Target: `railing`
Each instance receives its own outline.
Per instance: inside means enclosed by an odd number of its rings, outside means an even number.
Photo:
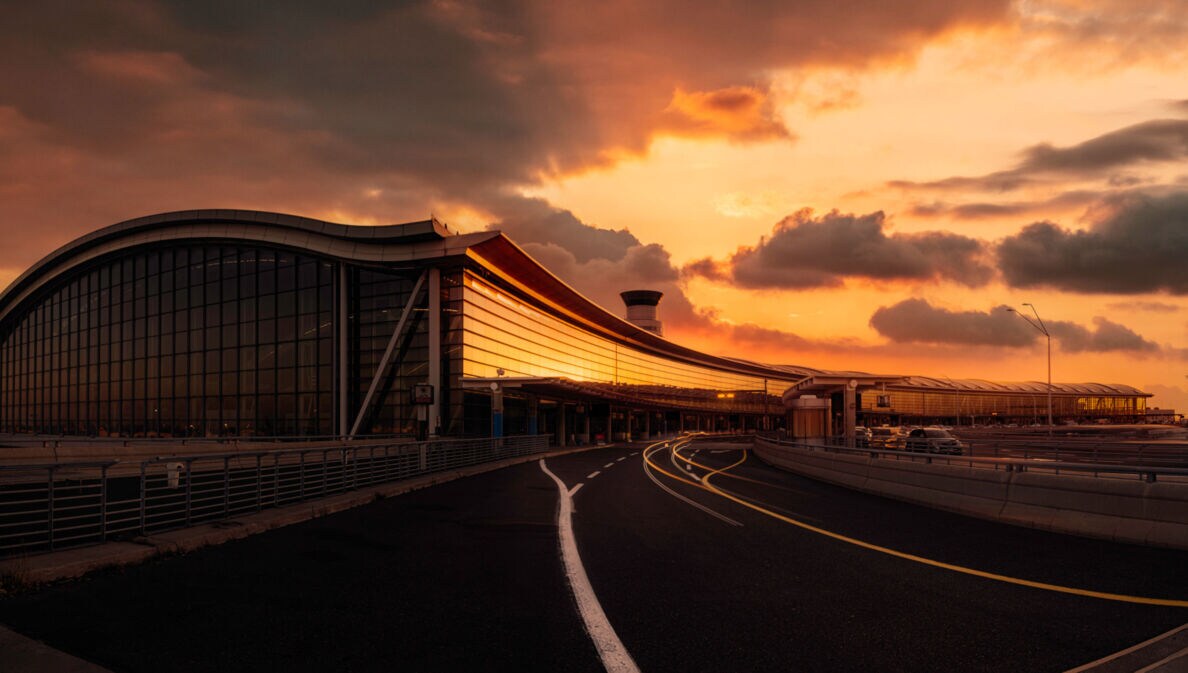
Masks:
[[[948,454],[923,451],[909,451],[902,448],[848,447],[844,441],[834,438],[824,442],[806,442],[780,438],[776,433],[760,432],[756,436],[774,445],[794,447],[815,451],[853,454],[893,460],[907,460],[917,462],[956,464],[982,468],[1015,471],[1039,470],[1056,473],[1067,472],[1096,477],[1132,477],[1154,482],[1159,476],[1188,477],[1188,469],[1181,460],[1148,460],[1138,460],[1143,454],[1136,452],[1127,454],[1120,446],[1110,453],[1108,460],[1092,460],[1097,454],[1090,452],[1073,452],[1067,447],[1020,445],[1007,450],[1000,446],[964,446],[960,454]],[[1082,458],[1078,460],[1067,460],[1074,456]],[[1064,458],[1060,458],[1062,449]]]
[[[416,476],[546,451],[548,435],[414,442],[344,443],[339,446],[154,458],[132,463],[113,461],[0,466],[0,556],[96,544],[115,539],[127,539],[210,522]]]
[[[258,444],[348,441],[348,438],[338,435],[252,436],[243,435],[158,437],[139,436],[95,437],[72,435],[14,433],[0,433],[0,447],[28,447],[59,448],[72,446],[93,447],[115,446],[122,447],[141,446],[145,447],[162,446],[199,446],[222,445],[237,447],[242,444],[251,445]],[[405,433],[382,435],[368,435],[362,439],[412,440],[415,436]]]

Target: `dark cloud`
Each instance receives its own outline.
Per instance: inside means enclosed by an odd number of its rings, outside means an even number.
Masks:
[[[1033,344],[1037,339],[1038,332],[1002,307],[986,312],[978,311],[953,311],[933,306],[924,299],[908,299],[888,307],[880,307],[871,315],[870,326],[883,336],[896,342],[905,343],[919,342],[941,344],[984,345],[1018,347]]]
[[[437,203],[470,207],[523,229],[532,227],[509,202],[510,189],[553,175],[607,165],[630,153],[643,153],[657,133],[711,136],[746,141],[792,136],[769,102],[772,69],[827,64],[852,69],[911,56],[929,39],[958,27],[1001,24],[1008,20],[1009,0],[950,3],[925,0],[855,6],[830,0],[688,3],[671,0],[643,3],[450,0],[258,3],[225,1],[129,0],[84,5],[48,0],[36,3],[6,3],[0,30],[0,114],[31,130],[8,144],[0,158],[0,185],[10,185],[0,201],[0,218],[38,233],[0,252],[0,265],[29,265],[36,255],[100,225],[155,210],[217,206],[250,207],[385,222],[422,217]],[[580,257],[605,253],[574,249]]]
[[[788,332],[764,327],[748,323],[733,326],[731,342],[741,345],[770,345],[774,344],[783,347],[804,347],[810,344],[808,340]]]
[[[579,263],[598,258],[614,261],[622,260],[632,248],[643,244],[627,230],[610,230],[598,228],[581,221],[570,211],[553,207],[543,200],[509,196],[505,196],[489,202],[501,218],[491,224],[489,228],[503,231],[519,244],[535,243],[557,245],[569,251]]]
[[[891,306],[878,308],[872,315],[869,325],[883,336],[897,343],[921,343],[951,345],[1017,347],[1032,345],[1044,337],[1041,332],[1001,306],[988,311],[955,311],[933,306],[924,299],[908,299]],[[1058,348],[1069,353],[1092,352],[1123,352],[1140,355],[1159,352],[1159,346],[1122,325],[1097,316],[1092,329],[1069,321],[1046,321],[1046,326]]]
[[[1102,317],[1097,317],[1093,320],[1095,328],[1091,329],[1075,323],[1062,321],[1054,321],[1046,325],[1062,351],[1073,353],[1086,352],[1111,352],[1120,351],[1135,354],[1151,354],[1161,350],[1157,344],[1145,339],[1127,327]]]
[[[886,183],[891,187],[911,190],[1008,192],[1043,182],[1053,176],[1060,178],[1076,177],[1105,179],[1110,186],[1129,186],[1142,182],[1144,178],[1115,171],[1150,163],[1188,160],[1188,119],[1163,119],[1148,121],[1113,131],[1068,147],[1057,147],[1045,142],[1025,149],[1018,165],[1013,168],[980,176],[957,176],[928,182],[894,181]]]
[[[1031,178],[1023,176],[1013,171],[999,171],[994,173],[981,176],[955,176],[938,180],[921,182],[902,180],[893,180],[886,183],[888,187],[907,190],[927,190],[945,192],[956,192],[974,190],[990,192],[1007,192],[1033,185],[1038,181]]]
[[[1177,305],[1153,301],[1129,301],[1125,302],[1115,302],[1106,305],[1106,308],[1115,311],[1137,311],[1153,313],[1173,313],[1183,311],[1183,307]]]
[[[985,245],[978,240],[945,232],[888,235],[884,230],[886,223],[882,211],[860,216],[833,211],[817,218],[806,209],[784,219],[774,227],[771,235],[752,247],[742,247],[725,262],[699,260],[685,267],[685,273],[721,281],[726,279],[741,286],[753,288],[798,288],[839,286],[847,276],[883,280],[952,281],[971,286],[981,285],[989,280],[993,271],[981,261]]]
[[[1040,144],[1026,150],[1024,160],[1016,170],[1025,173],[1049,171],[1079,173],[1096,173],[1144,161],[1170,161],[1188,158],[1188,120],[1166,119],[1148,121],[1121,129],[1066,148],[1058,148],[1049,144]]]
[[[1070,2],[1066,0],[1033,0],[1026,4],[1028,11],[1020,16],[1021,29],[1042,39],[1046,47],[1040,58],[1069,59],[1073,53],[1078,65],[1133,67],[1136,63],[1145,61],[1168,65],[1179,64],[1180,51],[1188,33],[1188,6],[1178,0],[1094,0],[1090,2]]]
[[[913,215],[923,217],[952,217],[964,220],[1017,216],[1053,208],[1083,206],[1099,201],[1102,197],[1102,193],[1086,190],[1071,190],[1049,199],[1032,201],[982,202],[957,204],[940,201],[916,204],[908,211]]]
[[[997,248],[998,265],[1007,283],[1015,287],[1048,287],[1075,292],[1131,294],[1165,291],[1174,294],[1188,294],[1188,192],[1159,197],[1135,195],[1113,202],[1087,230],[1068,230],[1049,222],[1039,222],[1028,225],[1020,232],[1001,241]]]
[[[559,277],[599,305],[614,313],[625,316],[625,309],[619,293],[625,290],[638,289],[658,290],[664,293],[659,311],[661,320],[667,325],[696,329],[709,328],[713,323],[711,318],[699,312],[684,293],[677,269],[673,266],[668,252],[658,245],[636,245],[629,248],[617,259],[597,257],[580,260],[567,248],[551,242],[534,242],[521,245],[527,252]]]

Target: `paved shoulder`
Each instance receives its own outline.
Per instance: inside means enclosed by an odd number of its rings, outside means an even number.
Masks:
[[[41,673],[111,673],[107,669],[52,648],[42,643],[19,634],[0,625],[0,668],[6,671],[25,671]]]

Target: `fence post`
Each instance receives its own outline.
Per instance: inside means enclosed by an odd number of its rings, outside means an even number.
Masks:
[[[140,535],[146,535],[146,523],[147,513],[146,511],[147,487],[146,463],[142,460],[141,465],[139,504],[140,516]]]
[[[192,525],[192,460],[186,460],[186,488],[185,505],[186,527]]]
[[[256,456],[256,473],[255,477],[256,491],[256,499],[255,508],[257,512],[261,510],[262,504],[262,472],[261,467],[262,459],[262,455],[258,453]]]
[[[103,465],[101,469],[100,500],[100,542],[106,542],[107,492],[107,477],[108,465]]]
[[[224,456],[224,497],[223,516],[225,517],[229,515],[230,505],[230,479],[229,466],[230,456]]]
[[[57,466],[50,466],[47,470],[47,477],[48,481],[47,488],[47,493],[48,541],[50,550],[54,550],[54,527],[55,523],[54,518],[54,499],[55,495],[54,490],[54,472]]]

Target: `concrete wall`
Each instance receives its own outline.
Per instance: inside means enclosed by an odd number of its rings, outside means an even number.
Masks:
[[[1007,471],[953,464],[880,458],[864,454],[846,454],[782,445],[756,438],[753,450],[761,459],[775,466],[819,480],[878,495],[1001,522],[1090,537],[1155,546],[1188,549],[1188,482],[1149,482],[1136,478],[1100,478],[1067,474]]]

